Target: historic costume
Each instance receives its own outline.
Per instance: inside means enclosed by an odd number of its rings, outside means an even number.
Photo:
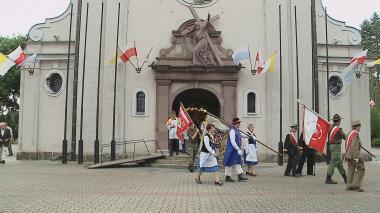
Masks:
[[[331,161],[329,165],[327,170],[327,174],[325,183],[328,184],[336,184],[337,182],[332,180],[332,177],[334,173],[335,168],[339,168],[338,169],[343,178],[345,183],[347,183],[347,178],[345,169],[343,168],[343,164],[341,156],[341,144],[343,139],[347,140],[346,139],[346,135],[339,126],[340,125],[341,117],[337,114],[335,114],[333,118],[334,123],[330,129],[329,134],[329,138],[331,154]]]
[[[303,151],[302,151],[296,172],[297,174],[301,174],[302,176],[302,172],[305,161],[307,160],[307,175],[312,175],[314,174],[315,156],[315,150],[311,148],[308,147],[305,142],[303,132],[300,135],[298,142],[298,145],[300,148],[301,146]]]
[[[199,159],[199,163],[198,172],[215,172],[219,170],[218,163],[216,158],[215,145],[213,142],[213,136],[207,133],[204,137],[202,145]]]
[[[189,127],[189,128],[187,131],[187,136],[189,137],[188,141],[187,153],[189,156],[189,165],[188,169],[192,172],[194,171],[194,165],[196,156],[198,151],[199,145],[199,132],[195,126],[194,124],[193,126]]]
[[[295,172],[298,164],[300,151],[299,150],[298,143],[295,135],[292,131],[288,133],[285,139],[284,146],[285,149],[287,150],[288,158],[287,166],[285,172],[284,176],[290,176],[290,173],[292,173],[292,176],[297,177],[301,176]],[[291,127],[292,129],[296,129],[297,127],[297,125],[292,125]]]
[[[347,186],[346,190],[355,190],[360,192],[364,191],[361,187],[365,171],[364,161],[362,156],[360,152],[361,148],[361,141],[359,136],[359,132],[357,128],[361,125],[359,121],[354,121],[352,124],[353,129],[349,134],[345,145],[345,149],[346,151],[344,156],[346,161],[348,162],[348,169]]]
[[[241,160],[242,155],[241,144],[241,139],[240,134],[238,128],[234,126],[230,130],[224,157],[224,161],[226,181],[229,182],[234,182],[234,181],[231,177],[233,173],[238,174],[238,180],[240,181],[247,180],[247,178],[243,176],[243,172],[244,172],[241,166],[242,162],[242,158]],[[240,125],[241,120],[240,122],[239,118],[234,118],[232,124],[235,125]]]
[[[257,165],[258,163],[258,147],[256,142],[256,138],[255,134],[248,131],[247,133],[250,137],[248,138],[244,147],[244,163],[248,165]]]

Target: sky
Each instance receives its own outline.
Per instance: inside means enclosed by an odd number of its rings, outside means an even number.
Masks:
[[[0,0],[1,4],[0,13],[0,36],[9,36],[21,34],[26,35],[31,27],[35,24],[44,22],[45,18],[49,18],[58,16],[65,11],[69,4],[69,0]],[[369,19],[376,10],[380,14],[380,0],[322,0],[324,4],[328,9],[329,16],[341,21],[345,21],[347,25],[359,28],[364,19]]]

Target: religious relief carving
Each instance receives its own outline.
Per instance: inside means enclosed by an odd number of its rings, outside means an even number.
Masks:
[[[155,67],[160,66],[173,66],[177,67],[196,66],[214,67],[233,66],[232,55],[233,51],[230,49],[225,49],[221,46],[222,40],[220,31],[216,31],[211,23],[219,19],[219,15],[213,16],[209,15],[206,20],[200,19],[192,6],[188,6],[194,18],[183,23],[178,29],[173,31],[172,39],[171,40],[172,46],[166,49],[160,49],[160,55],[154,65]]]
[[[217,2],[219,0],[177,0],[181,3],[188,6],[191,5],[197,7],[204,7],[209,6]]]

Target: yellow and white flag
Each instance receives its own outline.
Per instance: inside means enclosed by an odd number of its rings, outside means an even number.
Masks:
[[[378,59],[374,61],[367,64],[366,66],[368,67],[372,67],[376,65],[380,65],[380,59]]]
[[[0,53],[0,76],[1,76],[5,75],[10,68],[16,64],[16,63],[11,60],[6,56],[4,54]]]
[[[272,72],[274,69],[276,60],[277,52],[276,50],[271,56],[265,63],[264,65],[264,69],[259,73],[262,74],[263,74],[269,71],[270,72]]]

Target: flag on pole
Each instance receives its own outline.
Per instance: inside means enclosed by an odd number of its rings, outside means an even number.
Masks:
[[[183,133],[187,131],[188,129],[192,124],[193,123],[191,118],[188,114],[186,110],[182,104],[181,102],[179,112],[178,118],[179,116],[179,125],[177,125],[177,127],[176,131],[177,135],[180,140],[184,141]]]
[[[325,120],[318,114],[311,110],[307,107],[304,104],[303,113],[303,132],[305,140],[305,142],[308,146],[313,148],[317,150],[319,153],[323,153],[323,152],[328,135],[328,132],[330,128],[330,123]]]
[[[125,63],[130,60],[131,57],[133,56],[137,56],[137,51],[136,47],[132,47],[132,48],[127,49],[120,57],[121,60]]]
[[[6,56],[4,54],[0,53],[0,74],[1,76],[5,75],[10,68],[15,65],[15,64],[16,63],[11,60]]]
[[[264,68],[264,63],[260,47],[256,55],[255,61],[255,65],[254,70],[256,70],[259,75],[263,70]]]
[[[276,50],[266,62],[265,61],[264,67],[261,73],[272,72],[274,70],[276,59],[277,52]]]
[[[376,65],[380,65],[380,59],[378,59],[374,61],[367,64],[366,66],[370,68],[371,67],[375,66]]]
[[[34,65],[35,62],[37,57],[37,54],[32,54],[34,55],[30,56],[23,61],[22,63],[18,64],[19,67],[27,65]]]
[[[120,49],[118,46],[117,55],[113,56],[113,57],[109,62],[109,63],[114,64],[116,63],[116,61],[123,53]]]
[[[350,63],[352,64],[354,61],[358,61],[358,64],[363,64],[365,61],[367,56],[368,50],[369,49],[365,50],[364,50],[355,55],[352,59]]]
[[[234,63],[234,64],[238,65],[240,62],[241,61],[245,59],[250,59],[250,53],[248,48],[243,48],[243,49],[236,51],[235,50],[232,56]]]
[[[19,45],[13,52],[8,55],[8,58],[13,61],[18,65],[22,63],[22,62],[26,60],[26,57],[23,51]]]
[[[342,73],[344,77],[343,77],[345,81],[349,84],[350,84],[352,80],[354,75],[358,69],[358,60],[354,60],[349,66],[344,69]]]
[[[369,104],[371,109],[375,107],[376,105],[375,101],[372,99],[370,99]]]
[[[215,126],[214,137],[214,143],[218,148],[218,155],[220,155],[224,154],[227,143],[228,136],[230,128],[230,127],[225,124],[222,122],[217,118],[208,114],[206,114],[205,125],[206,126],[211,123],[212,124]],[[203,145],[203,141],[204,135],[208,132],[206,131],[207,130],[203,131],[199,148],[200,150]]]

